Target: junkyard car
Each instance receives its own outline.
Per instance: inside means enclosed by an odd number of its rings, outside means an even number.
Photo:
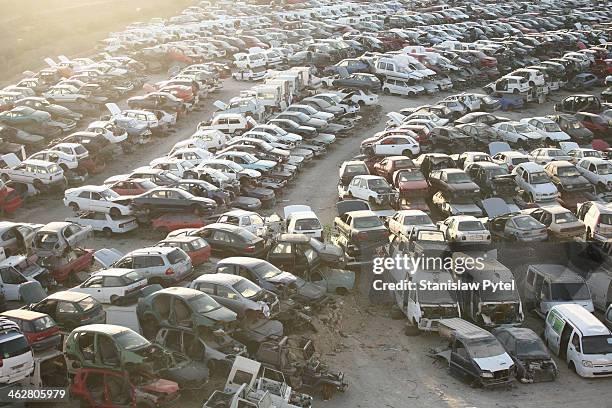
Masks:
[[[96,272],[84,282],[68,290],[70,291],[84,293],[89,295],[100,303],[113,304],[125,303],[137,297],[140,289],[147,285],[147,279],[134,270],[128,269],[107,269]]]
[[[86,324],[105,323],[106,315],[101,304],[87,294],[65,291],[61,291],[53,294],[35,304],[28,306],[29,310],[47,314],[55,321],[62,330],[69,331],[79,326]]]
[[[349,256],[357,257],[361,255],[366,255],[367,251],[373,251],[383,245],[384,241],[388,236],[388,232],[380,218],[374,212],[370,210],[366,202],[358,200],[345,200],[337,204],[339,216],[334,219],[334,225],[337,229],[339,234],[338,238],[335,243],[344,249]]]
[[[75,247],[80,243],[89,238],[92,232],[92,227],[88,226],[82,226],[67,222],[51,222],[39,229],[36,233],[34,240],[34,245],[36,249],[36,253],[40,256],[60,256],[68,250]]]
[[[52,318],[45,314],[28,310],[15,309],[0,313],[0,317],[6,318],[18,324],[33,350],[38,351],[45,350],[51,348],[59,348],[61,341],[61,337],[58,326]]]

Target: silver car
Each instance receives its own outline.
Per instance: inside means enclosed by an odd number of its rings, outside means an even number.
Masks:
[[[264,289],[247,279],[237,275],[222,273],[204,274],[193,280],[189,285],[190,288],[199,290],[209,295],[219,303],[224,306],[237,313],[239,318],[254,318],[260,313],[267,318],[274,316],[280,312],[280,303],[276,295]]]

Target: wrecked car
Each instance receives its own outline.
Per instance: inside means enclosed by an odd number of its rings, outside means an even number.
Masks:
[[[65,291],[61,291],[52,294],[37,303],[26,306],[26,309],[49,315],[63,331],[69,331],[82,325],[104,323],[106,319],[106,314],[101,304],[90,296],[82,293]]]
[[[335,244],[340,246],[350,257],[358,257],[362,255],[366,255],[367,251],[373,251],[382,246],[388,236],[388,231],[381,220],[376,213],[371,210],[366,202],[359,200],[345,200],[336,204],[339,216],[334,219],[334,227],[338,230],[338,235]]]
[[[516,376],[518,380],[524,383],[529,383],[547,381],[554,381],[559,373],[558,369],[555,362],[550,355],[546,347],[538,335],[532,330],[527,328],[505,327],[493,329],[492,333],[502,345],[513,360],[517,368]]]
[[[61,256],[70,249],[89,238],[92,234],[92,226],[82,226],[67,222],[52,222],[47,224],[38,230],[35,235],[34,242],[35,249],[37,254],[42,257],[53,256]]]

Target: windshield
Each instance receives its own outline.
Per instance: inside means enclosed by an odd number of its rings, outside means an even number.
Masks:
[[[380,178],[382,179],[372,179],[368,181],[368,184],[369,188],[375,189],[373,188],[389,187],[389,186],[388,182],[384,179]]]
[[[199,250],[208,246],[207,242],[203,239],[201,238],[199,238],[190,242],[190,247],[191,251],[195,251]]]
[[[612,166],[611,166],[608,164],[600,164],[596,166],[597,170],[597,174],[602,175],[608,175],[612,174]]]
[[[38,332],[40,332],[56,326],[55,322],[52,318],[48,316],[44,316],[31,322],[33,329],[33,331]]]
[[[151,343],[146,339],[140,335],[130,330],[126,330],[122,332],[113,336],[113,338],[123,349],[130,350],[138,349],[144,347],[149,346]]]
[[[318,219],[316,218],[310,218],[308,219],[301,219],[296,221],[295,224],[295,231],[314,230],[321,229],[322,227]]]
[[[531,127],[529,125],[525,124],[519,124],[521,125],[516,125],[514,126],[515,132],[519,133],[524,132],[528,132],[532,131]]]
[[[557,124],[553,122],[554,123],[544,123],[545,130],[548,132],[560,132],[561,130]]]
[[[129,272],[123,276],[123,277],[127,284],[130,284],[138,281],[142,279],[142,278],[139,272],[135,271],[131,271],[133,272]]]
[[[52,249],[58,241],[58,238],[56,234],[52,233],[47,233],[45,234],[37,235],[36,240],[36,247],[37,247],[44,250],[45,249]]]
[[[520,217],[515,217],[513,220],[515,224],[519,229],[530,230],[543,227],[544,226],[532,217],[530,216],[518,216]]]
[[[576,222],[577,220],[576,216],[573,213],[569,212],[565,212],[567,213],[557,214],[555,216],[555,223],[560,224],[562,224]]]
[[[414,171],[402,171],[399,175],[399,182],[416,181],[421,181],[425,180],[423,175],[420,171],[416,170],[412,170]]]
[[[352,164],[346,166],[344,172],[346,174],[356,174],[360,175],[367,174],[369,173],[365,164]]]
[[[533,172],[535,173],[531,173],[531,184],[542,184],[549,183],[550,181],[546,173],[544,172]]]
[[[459,184],[464,183],[469,183],[473,181],[470,178],[466,173],[462,172],[459,172],[455,173],[448,173],[447,175],[447,179],[449,183]]]
[[[468,349],[469,353],[472,358],[486,358],[490,357],[499,356],[505,354],[505,350],[501,346],[498,341],[492,338],[486,337],[488,338],[472,339],[466,340],[466,346]]]
[[[428,241],[434,241],[443,242],[445,241],[444,234],[440,231],[419,231],[418,235],[417,236],[417,240]]]
[[[487,176],[489,179],[494,177],[508,174],[508,172],[505,168],[501,167],[496,167],[498,168],[494,168],[488,169],[486,170]]]
[[[583,354],[608,354],[612,353],[612,336],[604,335],[602,336],[590,336],[582,337]]]
[[[245,298],[251,298],[258,294],[262,289],[247,279],[242,279],[233,284],[233,288]]]
[[[364,217],[354,218],[354,219],[353,223],[355,228],[359,229],[368,228],[373,228],[378,227],[383,225],[381,220],[376,216],[368,216]]]
[[[485,229],[483,225],[480,221],[463,221],[458,224],[458,230],[461,231],[481,231]]]
[[[81,145],[76,145],[74,149],[77,154],[79,154],[79,155],[88,153],[88,151]]]
[[[432,221],[429,216],[425,215],[414,215],[412,216],[408,216],[404,217],[404,225],[424,225],[433,224]]]
[[[516,343],[516,353],[519,358],[540,357],[548,357],[548,353],[542,341],[538,338],[534,338],[533,340],[518,340]]]
[[[202,295],[194,297],[189,300],[189,304],[191,305],[192,310],[198,313],[206,313],[217,309],[221,307],[215,300],[206,294],[202,294]]]
[[[283,272],[275,266],[267,262],[262,262],[252,269],[256,275],[264,279],[271,279]]]
[[[120,195],[114,191],[110,189],[105,190],[101,191],[98,193],[103,197],[107,199],[110,199],[120,197]]]
[[[578,170],[573,166],[562,166],[557,168],[557,172],[558,176],[563,177],[578,177],[580,174]]]
[[[570,282],[566,283],[551,283],[552,297],[553,298],[549,300],[558,301],[568,301],[591,300],[591,297],[587,287],[584,283],[573,283]]]
[[[96,306],[97,302],[91,297],[88,297],[78,302],[78,304],[82,310],[84,312],[88,311],[92,309]]]

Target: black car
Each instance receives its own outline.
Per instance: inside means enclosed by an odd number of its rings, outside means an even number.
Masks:
[[[230,205],[232,200],[229,193],[204,180],[192,179],[184,179],[170,185],[170,187],[182,189],[197,197],[201,197],[214,200],[218,206],[226,205]]]
[[[155,92],[140,96],[136,96],[128,99],[127,103],[130,109],[157,109],[168,110],[174,112],[185,112],[186,108],[183,102],[178,98],[169,93],[161,92]]]
[[[430,193],[442,192],[446,196],[451,199],[458,196],[467,197],[476,197],[480,195],[480,189],[478,185],[472,181],[467,173],[460,169],[445,169],[441,170],[432,171],[429,176],[428,182],[430,186]]]
[[[381,89],[382,85],[380,80],[374,75],[365,73],[356,73],[346,77],[333,80],[332,84],[334,87],[349,88],[353,88],[376,91]]]
[[[522,383],[528,383],[546,381],[554,381],[558,375],[558,370],[546,347],[538,335],[530,329],[526,328],[510,327],[501,327],[493,330],[492,332],[513,360],[517,368],[516,376]]]
[[[200,197],[196,197],[184,189],[176,188],[159,187],[146,192],[133,198],[132,203],[137,210],[142,210],[148,213],[155,212],[171,211],[175,210],[191,212],[200,215],[207,213],[215,209],[217,205],[215,201],[211,199]]]
[[[440,126],[432,129],[432,130],[428,136],[429,141],[434,148],[439,148],[449,152],[462,152],[473,143],[471,137],[457,128],[450,126]]]
[[[484,198],[496,196],[509,197],[516,195],[517,187],[514,177],[503,167],[498,164],[490,162],[474,162],[467,166],[466,171],[470,177],[479,187],[481,191],[481,196]]]
[[[196,235],[205,239],[212,246],[212,251],[218,254],[248,256],[259,257],[264,255],[267,249],[265,240],[253,234],[245,228],[229,224],[219,223],[213,223],[194,231],[191,235]]]
[[[588,144],[592,142],[593,137],[593,133],[587,128],[574,116],[570,114],[558,114],[556,115],[549,115],[547,117],[557,123],[563,132],[569,134],[573,141],[582,144]]]
[[[28,309],[34,311],[47,314],[55,321],[60,329],[68,332],[77,327],[90,324],[105,323],[106,315],[101,304],[89,295],[77,292],[67,291],[61,291],[50,295],[36,304],[28,305]]]

